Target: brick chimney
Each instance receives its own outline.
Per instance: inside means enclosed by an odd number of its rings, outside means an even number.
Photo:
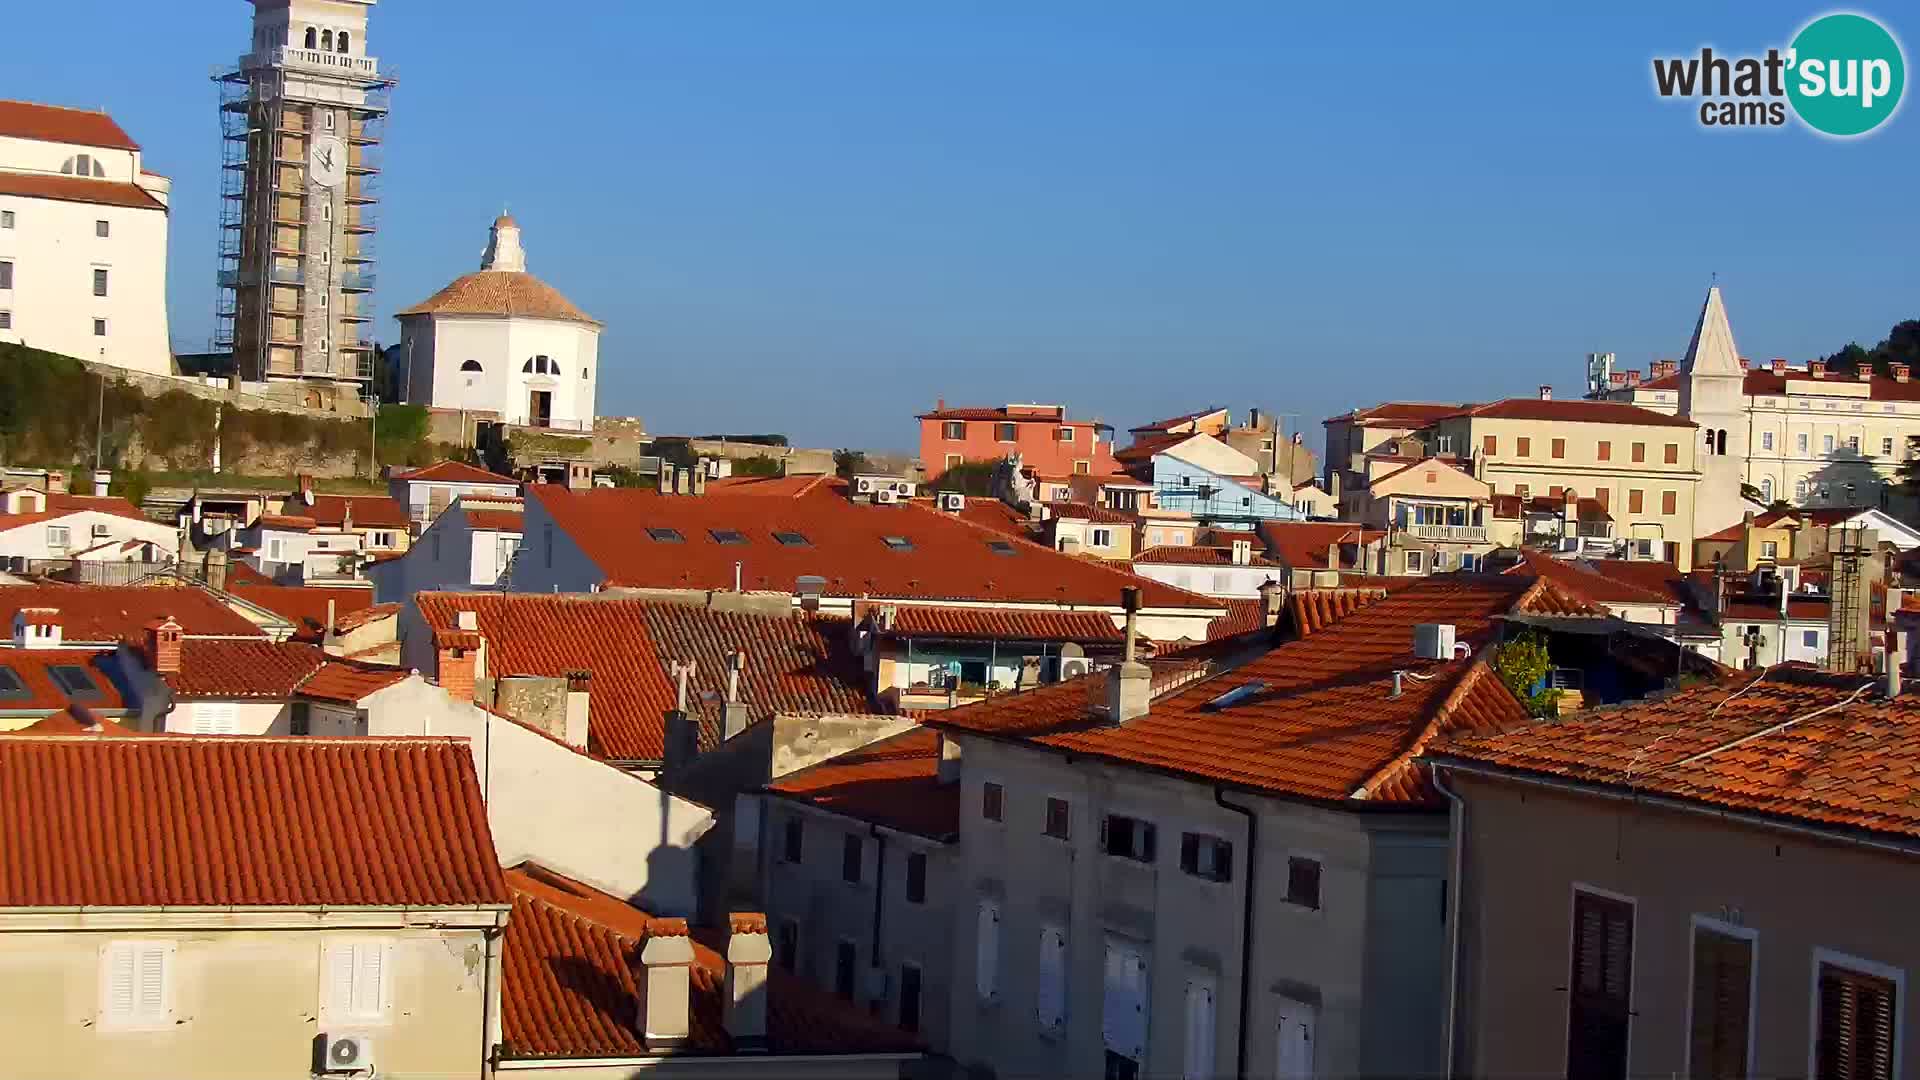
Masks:
[[[643,1031],[646,1048],[653,1053],[672,1053],[687,1046],[690,1032],[691,969],[695,956],[685,919],[677,918],[656,918],[649,921],[646,941],[640,954],[645,975]]]
[[[663,460],[660,465],[660,470],[657,477],[657,493],[661,495],[669,495],[673,493],[674,489],[675,467]]]
[[[436,680],[449,696],[456,700],[470,702],[474,700],[476,679],[482,674],[480,663],[484,640],[477,630],[460,628],[448,631],[437,631],[434,635],[436,654]]]
[[[154,673],[162,675],[175,675],[180,672],[183,628],[171,615],[147,624],[145,628],[145,650],[148,664]]]
[[[1120,726],[1149,712],[1151,700],[1151,670],[1137,659],[1137,615],[1141,602],[1139,587],[1128,586],[1122,589],[1122,606],[1125,613],[1125,629],[1123,661],[1108,672],[1108,724]]]
[[[578,749],[585,750],[588,743],[591,672],[583,670],[567,672],[567,689],[565,702],[564,741]]]
[[[1641,374],[1637,369],[1626,371],[1626,385],[1630,388],[1638,387],[1642,381]]]
[[[1808,372],[1811,377],[1815,379],[1824,379],[1826,372],[1826,364],[1822,361],[1811,361],[1808,365]]]
[[[1909,381],[1910,375],[1910,368],[1908,364],[1895,362],[1890,364],[1890,371],[1895,381],[1899,383],[1905,383]]]
[[[767,977],[772,954],[765,914],[737,912],[729,915],[729,936],[726,955],[727,965],[724,983],[724,1026],[735,1053],[765,1052],[767,1048]]]

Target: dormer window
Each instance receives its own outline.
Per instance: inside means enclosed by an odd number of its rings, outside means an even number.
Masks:
[[[70,157],[64,162],[60,170],[63,175],[76,175],[86,177],[105,178],[105,171],[101,163],[87,154],[79,154]]]

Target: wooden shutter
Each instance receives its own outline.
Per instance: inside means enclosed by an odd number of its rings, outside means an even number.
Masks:
[[[1570,975],[1568,1080],[1625,1080],[1630,1001],[1633,910],[1628,903],[1578,891],[1575,896],[1572,958]]]
[[[1215,1076],[1215,986],[1210,978],[1196,977],[1189,980],[1186,987],[1186,1039],[1184,1077],[1188,1080],[1212,1080]]]
[[[136,1013],[139,1018],[146,1021],[156,1021],[164,1018],[166,1011],[166,950],[161,946],[147,945],[138,950],[137,976]]]
[[[1689,1072],[1697,1080],[1747,1077],[1747,1050],[1749,1038],[1752,942],[1703,927],[1695,928],[1693,964],[1693,995],[1691,1015]]]
[[[345,1018],[353,1015],[353,1005],[356,964],[354,945],[346,943],[333,943],[327,947],[325,968],[327,1013],[333,1018]]]
[[[105,992],[103,998],[103,1009],[108,1019],[123,1022],[131,1021],[135,1016],[137,1001],[137,975],[138,957],[135,944],[122,943],[109,946],[105,960]]]
[[[386,1004],[387,947],[384,941],[334,942],[327,946],[325,960],[326,995],[326,1014],[332,1022],[379,1019],[384,1015]]]
[[[1065,930],[1059,927],[1049,926],[1043,928],[1040,935],[1040,949],[1036,1001],[1036,1019],[1042,1030],[1058,1030],[1065,1022],[1067,984],[1067,951]]]
[[[1148,1028],[1148,970],[1144,952],[1140,946],[1109,941],[1106,949],[1105,982],[1103,998],[1103,1035],[1107,1048],[1138,1062],[1144,1060],[1146,1035]]]
[[[976,989],[981,1001],[991,1001],[997,998],[997,964],[999,953],[1000,910],[997,904],[988,900],[981,900],[978,906],[977,919],[976,963]]]
[[[1897,1002],[1895,985],[1889,980],[1824,963],[1819,968],[1818,997],[1818,1026],[1815,1051],[1817,1080],[1891,1080],[1893,1073],[1894,1033]]]

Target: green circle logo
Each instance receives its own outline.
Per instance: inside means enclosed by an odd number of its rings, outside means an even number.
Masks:
[[[1789,57],[1788,97],[1798,117],[1818,132],[1837,137],[1861,136],[1882,124],[1895,113],[1904,91],[1904,58],[1898,42],[1881,24],[1860,14],[1838,13],[1820,17],[1804,27],[1793,40]]]

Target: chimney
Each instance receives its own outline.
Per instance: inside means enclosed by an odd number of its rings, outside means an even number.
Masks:
[[[206,584],[212,589],[223,592],[227,586],[229,566],[229,556],[224,545],[216,544],[211,546],[204,557],[203,565]]]
[[[470,702],[474,700],[476,681],[480,674],[480,652],[484,641],[475,630],[459,629],[435,634],[436,662],[436,681],[453,700]]]
[[[169,616],[148,624],[145,630],[145,643],[148,663],[154,673],[162,675],[174,675],[180,673],[183,627]]]
[[[691,486],[691,493],[696,496],[704,494],[706,489],[708,466],[707,459],[697,459],[692,469]]]
[[[1632,388],[1638,387],[1642,380],[1640,372],[1636,369],[1631,369],[1625,373],[1625,380],[1627,387]]]
[[[1748,358],[1743,357],[1738,360],[1739,368],[1743,373],[1750,370],[1751,362]]]
[[[674,493],[678,495],[691,495],[691,474],[694,470],[689,467],[676,470],[674,480]]]
[[[1279,582],[1270,578],[1258,588],[1263,612],[1263,625],[1268,628],[1277,627],[1286,599],[1286,588]]]
[[[1538,392],[1539,400],[1544,401],[1548,401],[1552,400],[1552,386],[1543,384],[1538,387]]]
[[[68,480],[67,473],[63,470],[50,469],[46,473],[45,484],[46,492],[54,494],[68,494]]]
[[[1886,657],[1886,697],[1897,698],[1902,692],[1903,665],[1906,659],[1908,646],[1908,633],[1904,631],[1895,631],[1890,638],[1890,645]]]
[[[1903,363],[1895,362],[1890,364],[1891,375],[1896,382],[1905,383],[1909,381],[1910,375],[1910,365]]]
[[[1824,379],[1827,365],[1822,361],[1811,361],[1808,365],[1808,371],[1811,378],[1818,379]]]
[[[676,705],[663,715],[665,743],[663,750],[662,779],[669,784],[675,782],[698,754],[698,740],[697,729],[693,719],[687,710],[689,682],[696,670],[695,662],[672,661],[669,666],[677,685]]]
[[[937,783],[944,785],[956,784],[960,780],[962,761],[960,745],[943,733],[938,736],[940,755],[937,766]]]
[[[723,708],[723,739],[731,739],[745,730],[749,723],[750,713],[748,705],[740,699],[739,683],[745,669],[746,655],[744,650],[736,650],[728,655],[728,678],[725,704]]]
[[[300,474],[297,478],[298,493],[301,502],[307,506],[311,507],[314,501],[313,480],[311,474]]]
[[[16,613],[13,626],[13,640],[16,647],[27,648],[59,648],[62,642],[62,625],[58,608],[48,607],[24,607]]]
[[[1151,701],[1151,670],[1137,659],[1137,614],[1141,603],[1139,587],[1129,586],[1122,589],[1122,606],[1125,612],[1125,638],[1123,661],[1108,672],[1108,724],[1119,726],[1148,713]]]
[[[1783,358],[1773,358],[1770,362],[1770,368],[1773,374],[1777,375],[1781,375],[1785,373],[1787,369],[1787,361]]]
[[[567,672],[567,688],[565,704],[564,741],[577,749],[585,750],[588,744],[591,673],[583,669]]]
[[[1326,569],[1336,571],[1341,568],[1340,545],[1337,540],[1328,543],[1326,554]]]
[[[772,955],[765,914],[736,912],[730,914],[724,986],[724,1028],[736,1054],[765,1052],[767,1048],[767,978]]]
[[[93,473],[93,494],[97,497],[106,497],[109,493],[112,474],[110,470],[96,469]]]
[[[663,460],[660,465],[660,470],[657,477],[657,492],[661,495],[668,495],[673,494],[675,467]]]
[[[647,938],[641,953],[641,961],[645,975],[644,1007],[644,1039],[647,1050],[653,1053],[670,1053],[685,1048],[690,1031],[691,968],[695,957],[685,918],[653,918],[648,921]]]
[[[944,398],[937,398],[935,411],[938,412],[944,411],[946,407]]]

